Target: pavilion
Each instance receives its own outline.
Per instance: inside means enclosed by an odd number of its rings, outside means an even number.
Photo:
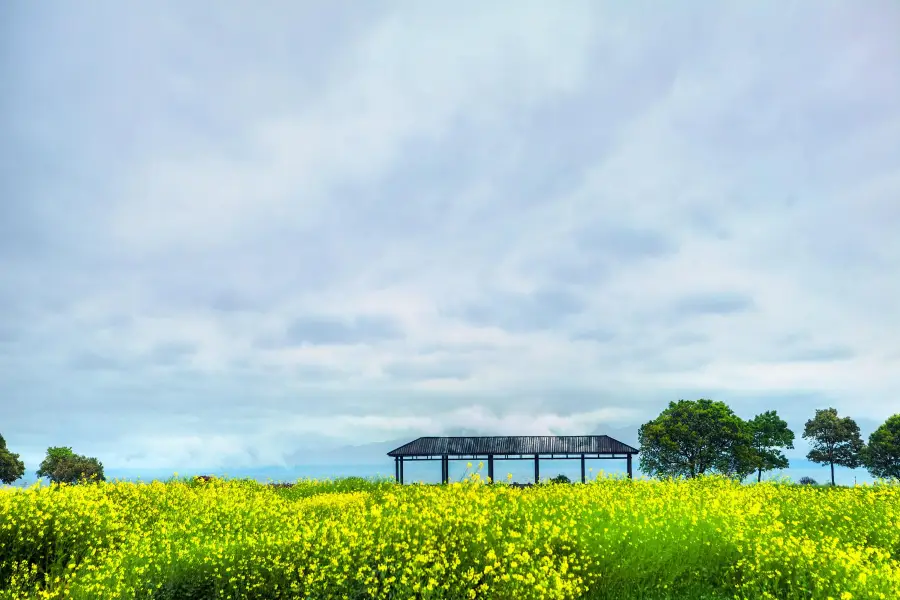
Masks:
[[[494,460],[533,460],[535,484],[540,481],[540,460],[564,460],[581,459],[581,482],[585,482],[585,459],[625,459],[627,464],[627,476],[632,479],[632,456],[640,451],[606,435],[586,436],[533,436],[421,437],[386,453],[395,459],[395,477],[400,484],[404,483],[404,461],[441,460],[441,483],[449,482],[449,460],[487,460],[488,476],[494,482]]]

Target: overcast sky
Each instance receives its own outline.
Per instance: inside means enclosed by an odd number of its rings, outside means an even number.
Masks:
[[[678,398],[724,400],[744,419],[775,408],[797,434],[795,457],[806,453],[801,430],[817,408],[835,407],[869,432],[900,408],[900,8],[893,0],[857,2],[608,2],[264,2],[98,2],[14,3],[0,9],[0,430],[33,469],[49,445],[68,445],[113,467],[280,464],[307,444],[343,446],[468,430],[488,434],[579,434],[637,428]]]

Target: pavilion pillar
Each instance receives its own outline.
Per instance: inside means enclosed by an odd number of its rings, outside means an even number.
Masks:
[[[403,456],[399,457],[399,480],[400,484],[404,484],[404,461]]]
[[[493,455],[488,455],[488,478],[492,484],[494,480],[494,459]]]
[[[632,454],[629,453],[627,456],[627,474],[629,479],[633,478],[632,467]]]
[[[581,454],[580,458],[581,474],[581,482],[584,483],[586,482],[585,463],[585,455]]]
[[[442,484],[445,484],[449,482],[449,458],[446,454],[441,456],[442,472]]]
[[[395,482],[399,482],[400,478],[399,469],[399,458],[395,456]]]
[[[539,465],[539,455],[535,453],[534,458],[534,478],[535,484],[539,483],[540,476]]]

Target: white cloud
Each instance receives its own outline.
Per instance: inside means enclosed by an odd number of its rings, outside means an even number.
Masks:
[[[332,75],[316,100],[283,114],[259,115],[251,111],[235,126],[245,147],[236,155],[211,146],[190,155],[174,147],[138,166],[121,191],[128,201],[117,205],[111,225],[121,246],[144,251],[214,247],[257,236],[276,220],[287,219],[302,227],[314,228],[348,204],[329,195],[334,188],[350,182],[372,186],[402,158],[405,147],[420,140],[440,141],[459,118],[470,119],[489,125],[512,107],[518,112],[536,105],[552,96],[573,92],[586,74],[585,58],[592,32],[589,3],[579,2],[563,10],[547,10],[538,3],[525,3],[513,11],[498,5],[471,4],[472,11],[451,14],[420,8],[388,16],[334,61]],[[398,197],[395,206],[384,210],[401,210],[406,201]],[[557,44],[563,33],[568,43]]]

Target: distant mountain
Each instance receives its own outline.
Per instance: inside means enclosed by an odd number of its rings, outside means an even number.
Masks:
[[[388,463],[391,459],[387,456],[388,452],[416,438],[397,438],[391,440],[355,445],[332,447],[310,447],[298,449],[285,457],[285,462],[289,465],[326,465],[345,464],[368,465],[379,465]]]

